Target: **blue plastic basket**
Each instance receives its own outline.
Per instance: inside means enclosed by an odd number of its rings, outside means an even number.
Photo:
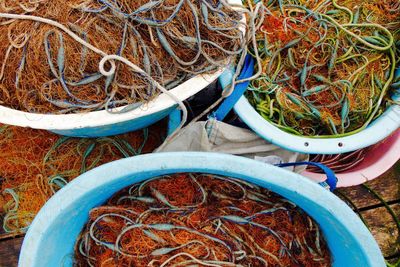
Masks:
[[[167,116],[176,108],[177,103],[165,94],[161,94],[152,101],[127,112],[122,112],[115,111],[112,113],[104,110],[85,113],[69,114],[42,114],[30,113],[12,109],[0,105],[0,123],[30,128],[46,130],[63,135],[77,137],[99,137],[115,135],[143,128],[155,123]],[[182,101],[187,99],[208,86],[218,78],[222,72],[222,69],[212,74],[206,75],[196,76],[169,91]],[[124,107],[119,108],[121,111]]]
[[[366,129],[358,133],[349,136],[337,138],[324,138],[299,136],[283,131],[262,117],[253,107],[243,95],[235,105],[234,109],[243,122],[247,124],[251,129],[264,139],[286,149],[302,153],[315,154],[338,154],[353,151],[373,145],[383,140],[390,135],[400,127],[400,105],[393,105],[383,114],[369,125]],[[231,69],[226,71],[220,76],[219,80],[223,88],[227,87],[232,82],[233,70]],[[400,89],[391,97],[396,101],[400,101]],[[400,78],[400,69],[397,69],[396,76]],[[251,72],[247,77],[252,76]]]
[[[143,128],[155,123],[163,118],[168,116],[176,107],[177,103],[165,94],[161,94],[152,101],[148,103],[142,104],[138,103],[138,107],[132,109],[126,112],[118,112],[129,106],[116,108],[112,114],[104,110],[84,113],[70,114],[41,114],[25,112],[0,105],[0,123],[23,127],[46,130],[63,135],[77,137],[98,137],[109,136],[124,133]],[[186,100],[211,84],[221,75],[225,68],[221,68],[212,73],[197,75],[180,84],[168,91],[181,101]],[[242,0],[228,0],[227,3],[236,6],[242,5]],[[238,27],[243,33],[247,30],[243,25]],[[246,20],[244,14],[241,21],[245,24]],[[228,57],[225,64],[230,62]]]
[[[244,158],[220,154],[197,153],[164,153],[144,155],[121,160],[107,164],[86,173],[71,182],[48,201],[39,213],[30,227],[23,244],[19,263],[20,267],[39,267],[72,266],[71,257],[77,237],[88,219],[89,210],[102,204],[116,192],[130,185],[156,176],[181,172],[198,172],[216,174],[234,177],[256,184],[279,194],[300,206],[319,223],[324,234],[332,254],[334,267],[342,266],[383,267],[385,263],[377,243],[358,217],[349,207],[332,193],[315,183],[299,175],[281,168]]]

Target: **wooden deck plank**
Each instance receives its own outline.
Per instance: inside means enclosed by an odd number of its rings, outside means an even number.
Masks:
[[[367,183],[366,184],[372,189],[380,194],[385,201],[390,202],[395,202],[400,200],[400,174],[393,168],[380,177]],[[364,188],[365,187],[359,186],[344,188],[340,189],[340,193],[341,192],[351,199],[354,204],[360,209],[364,209],[372,206],[381,204],[381,202]],[[396,164],[400,166],[400,163]]]
[[[378,208],[361,212],[364,219],[368,225],[373,235],[380,247],[385,257],[400,253],[400,234],[394,221],[392,217],[385,207]],[[390,206],[398,217],[400,217],[400,204],[396,204]]]
[[[391,256],[400,253],[400,234],[392,217],[383,205],[381,201],[372,194],[363,186],[356,186],[354,187],[340,189],[340,192],[349,198],[357,208],[362,210],[361,214],[368,225],[373,235],[380,247],[384,256]],[[397,204],[390,205],[397,216],[400,216],[400,177],[398,169],[400,167],[400,163],[397,163],[395,167],[390,170],[380,177],[367,183],[367,185],[381,196],[385,201],[395,203]],[[377,207],[378,204],[382,207]]]
[[[18,264],[18,260],[20,249],[22,244],[23,238],[17,238],[13,239],[10,239],[5,241],[1,241],[0,250],[0,267],[16,267]]]
[[[0,214],[0,242],[5,239],[8,240],[6,239],[16,238],[20,237],[24,235],[25,234],[21,232],[17,233],[8,233],[4,231],[3,226],[3,222],[4,214]]]

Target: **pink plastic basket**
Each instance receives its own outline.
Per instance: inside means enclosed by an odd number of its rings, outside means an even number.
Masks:
[[[338,182],[338,187],[347,187],[361,184],[374,179],[380,176],[392,167],[400,158],[400,128],[397,131],[383,141],[373,146],[366,156],[362,163],[347,172],[337,174]],[[306,171],[301,174],[303,175],[317,181],[322,181],[326,179],[324,174],[314,173]]]

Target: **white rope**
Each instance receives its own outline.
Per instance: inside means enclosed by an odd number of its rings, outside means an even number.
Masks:
[[[160,149],[169,143],[180,131],[187,121],[188,111],[183,102],[178,97],[171,93],[157,82],[142,69],[124,57],[117,55],[109,55],[103,51],[92,45],[81,38],[65,26],[56,21],[37,16],[6,13],[0,13],[0,18],[6,18],[14,20],[29,20],[47,24],[58,28],[67,34],[72,38],[95,53],[99,54],[103,57],[99,64],[99,70],[102,75],[107,76],[115,75],[116,67],[115,61],[119,61],[130,67],[136,72],[143,75],[158,89],[177,103],[182,111],[182,119],[180,124],[177,128],[165,141],[159,149]],[[222,97],[213,104],[204,112],[202,114],[211,110],[219,104],[232,93],[237,82],[241,83],[258,77],[261,71],[261,63],[256,49],[257,45],[255,34],[256,28],[260,26],[260,22],[256,25],[257,16],[260,15],[262,22],[264,14],[262,7],[262,3],[258,3],[253,11],[248,10],[239,5],[230,5],[241,12],[248,14],[249,18],[251,31],[246,31],[247,40],[251,42],[255,50],[257,57],[258,72],[251,77],[240,81],[236,81],[247,53],[244,52],[239,61],[237,70],[233,78],[232,87],[222,92]],[[109,70],[104,69],[107,62],[111,65]],[[196,122],[202,116],[199,116],[190,123]],[[229,4],[224,1],[223,1],[227,6]]]
[[[116,68],[115,60],[119,61],[125,64],[130,67],[136,72],[143,75],[163,93],[167,95],[174,101],[178,104],[182,111],[182,120],[179,126],[171,135],[171,137],[175,135],[183,126],[186,122],[188,113],[187,109],[183,102],[177,97],[162,86],[150,76],[143,70],[135,64],[128,60],[127,58],[116,55],[109,55],[81,38],[69,29],[63,25],[56,21],[37,16],[6,13],[0,13],[0,18],[4,18],[18,20],[29,20],[46,24],[53,26],[58,28],[67,34],[76,41],[78,42],[92,51],[102,56],[103,57],[99,64],[99,70],[102,75],[106,76],[110,76],[115,74]],[[108,61],[111,66],[109,70],[105,70],[105,65]]]

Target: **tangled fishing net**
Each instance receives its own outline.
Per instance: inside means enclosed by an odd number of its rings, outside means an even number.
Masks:
[[[321,163],[328,167],[336,173],[342,173],[350,170],[356,167],[363,162],[368,153],[371,147],[366,148],[351,152],[342,154],[325,155],[321,154],[311,155],[309,160],[312,162]],[[316,173],[325,173],[321,169],[313,166],[308,166],[307,169],[308,171]]]
[[[0,126],[0,214],[3,219],[3,232],[10,234],[24,233],[40,209],[51,196],[70,181],[85,172],[104,163],[123,158],[151,152],[161,144],[165,131],[163,123],[147,129],[117,136],[92,139],[61,137],[52,133],[25,128],[6,126]]]
[[[194,75],[212,72],[229,64],[229,59],[234,58],[244,50],[246,43],[244,35],[240,29],[246,26],[240,22],[242,16],[227,4],[219,1],[169,0],[118,0],[114,1],[104,0],[1,0],[0,8],[0,104],[19,110],[38,113],[65,113],[89,111],[112,108],[131,104],[135,107],[156,97],[163,88],[171,89]]]
[[[346,153],[338,154],[311,154],[309,161],[317,163],[321,163],[328,167],[336,173],[343,173],[349,171],[353,172],[358,171],[362,171],[357,167],[362,164],[364,167],[367,165],[362,163],[366,160],[368,160],[370,166],[371,164],[369,155],[375,155],[374,158],[379,158],[382,162],[381,156],[383,151],[385,153],[387,152],[387,148],[382,149],[382,147],[390,147],[392,142],[395,138],[395,134],[394,134],[386,139],[378,143],[368,147],[354,151]],[[315,173],[324,173],[321,169],[314,166],[309,165],[307,168],[308,171]]]
[[[396,60],[400,59],[400,54],[396,47],[400,48],[400,1],[343,0],[339,1],[331,0],[326,1],[316,0],[310,1],[294,0],[264,1],[264,18],[257,32],[258,52],[257,58],[262,61],[261,76],[251,83],[247,96],[251,103],[264,118],[283,130],[297,135],[316,136],[345,136],[362,130],[385,111],[393,102],[390,98],[390,88],[395,79]],[[398,83],[395,89],[400,89]]]
[[[158,177],[130,186],[117,193],[102,206],[91,209],[88,221],[76,243],[74,266],[288,266],[331,266],[331,260],[328,248],[318,225],[306,214],[294,204],[267,190],[236,179],[204,174],[185,173]]]

